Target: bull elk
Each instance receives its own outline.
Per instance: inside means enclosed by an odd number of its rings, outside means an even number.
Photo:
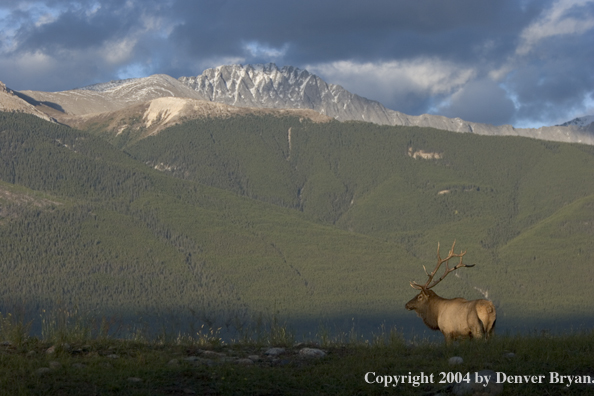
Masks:
[[[434,270],[429,274],[424,266],[428,279],[423,286],[411,280],[410,285],[415,289],[420,290],[419,294],[405,304],[406,310],[414,310],[427,326],[433,330],[440,330],[443,334],[448,345],[454,340],[462,338],[489,338],[494,330],[496,318],[495,308],[492,302],[484,299],[480,299],[469,301],[462,298],[446,299],[439,296],[431,289],[440,282],[450,273],[462,267],[473,267],[474,265],[467,265],[462,262],[465,251],[455,255],[454,250],[456,242],[455,240],[447,257],[443,259],[440,256],[440,248],[438,242],[437,259],[437,264]],[[432,280],[443,263],[445,263],[445,273],[436,281]],[[448,267],[451,258],[460,258],[460,262],[453,268]]]

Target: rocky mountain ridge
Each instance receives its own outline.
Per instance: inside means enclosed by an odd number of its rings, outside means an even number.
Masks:
[[[18,94],[18,93],[6,87],[4,83],[0,82],[0,111],[19,112],[28,113],[33,114],[39,117],[48,121],[51,121],[51,117],[41,111],[40,111],[33,105],[22,99]]]
[[[559,125],[557,126],[569,126],[590,127],[594,127],[594,115],[590,115],[588,116],[578,117],[572,120],[566,122]]]
[[[459,118],[448,118],[443,116],[426,114],[414,116],[388,109],[378,102],[364,98],[350,92],[338,85],[327,83],[319,77],[308,72],[291,66],[286,66],[279,69],[274,63],[263,65],[227,65],[205,70],[201,75],[194,77],[182,77],[178,80],[203,95],[209,100],[244,107],[293,108],[308,108],[341,121],[353,120],[377,123],[383,125],[394,125],[428,127],[456,132],[486,135],[501,135],[522,136],[546,140],[594,144],[594,132],[577,124],[529,129],[515,128],[510,125],[496,126],[465,121]]]
[[[17,94],[38,111],[66,123],[73,122],[73,116],[86,116],[118,111],[130,106],[135,106],[158,98],[173,97],[213,102],[244,108],[277,109],[307,109],[341,121],[353,120],[388,125],[428,127],[455,132],[497,136],[502,135],[521,136],[545,140],[579,143],[594,145],[594,124],[585,125],[577,122],[570,122],[557,126],[529,129],[515,128],[510,125],[496,126],[465,121],[459,118],[448,118],[443,116],[426,114],[414,116],[388,109],[378,102],[354,94],[338,85],[327,83],[319,77],[304,70],[290,66],[278,68],[274,63],[263,65],[227,65],[205,70],[200,76],[175,78],[162,74],[141,78],[117,80],[62,92],[23,91]]]
[[[68,115],[78,115],[95,114],[113,111],[121,110],[129,106],[137,105],[155,99],[165,97],[177,97],[204,100],[205,98],[200,93],[189,88],[170,76],[162,74],[156,74],[148,77],[114,81],[66,91],[57,92],[21,91],[22,94],[33,100],[38,102],[52,104],[54,108]]]
[[[385,108],[378,102],[367,99],[351,93],[338,85],[327,83],[317,76],[306,71],[290,66],[286,66],[280,69],[274,64],[265,65],[228,65],[206,70],[199,76],[193,77],[180,77],[179,81],[201,94],[209,100],[235,106],[245,107],[272,108],[288,108],[311,109],[340,121],[355,120],[379,123],[386,123],[390,120],[383,115]]]

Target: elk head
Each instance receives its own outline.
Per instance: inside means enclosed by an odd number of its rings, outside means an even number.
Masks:
[[[409,310],[417,310],[417,308],[422,309],[424,305],[426,305],[430,297],[436,295],[431,289],[444,279],[448,274],[462,267],[474,267],[474,264],[470,265],[462,264],[463,257],[466,253],[466,250],[456,255],[454,252],[456,241],[454,241],[447,257],[443,259],[440,256],[440,245],[438,241],[437,256],[437,264],[434,270],[429,274],[423,264],[423,267],[428,278],[428,279],[424,285],[421,285],[413,281],[410,282],[411,287],[421,291],[418,295],[407,303],[405,307]],[[446,263],[445,270],[442,276],[436,281],[433,280],[437,272],[443,263]],[[453,258],[460,258],[460,262],[453,268],[449,268],[449,260]]]

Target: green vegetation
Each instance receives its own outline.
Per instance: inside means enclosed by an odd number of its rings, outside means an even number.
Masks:
[[[468,259],[479,264],[474,270],[460,273],[462,279],[449,280],[442,290],[475,298],[481,297],[476,288],[487,291],[506,315],[539,317],[545,314],[584,315],[590,312],[583,308],[591,303],[586,292],[594,281],[593,275],[581,276],[594,256],[594,213],[589,203],[594,197],[594,148],[514,137],[494,137],[460,134],[421,128],[387,127],[355,122],[318,124],[297,119],[268,117],[197,120],[170,128],[157,135],[129,144],[125,150],[134,157],[177,177],[196,181],[301,212],[311,221],[347,231],[357,237],[367,235],[384,246],[371,248],[369,265],[361,265],[367,271],[377,271],[373,282],[388,278],[402,281],[393,286],[406,288],[408,280],[423,277],[419,262],[433,264],[437,240],[447,247],[455,237],[459,242],[458,247],[469,251]],[[400,246],[409,253],[392,253],[384,259],[377,256],[393,246]],[[414,158],[413,153],[439,153],[439,159]],[[391,275],[376,267],[385,261],[395,268]],[[371,294],[380,292],[383,286],[374,287],[370,285]],[[396,301],[404,301],[409,298],[396,296]]]
[[[524,335],[498,335],[489,341],[461,342],[451,346],[418,339],[406,341],[396,329],[381,328],[369,339],[360,339],[353,328],[350,333],[330,338],[320,332],[308,343],[294,344],[286,327],[278,327],[272,322],[262,330],[230,343],[223,342],[218,335],[218,329],[201,328],[190,334],[178,334],[148,343],[141,331],[126,339],[109,337],[104,332],[113,322],[94,323],[78,316],[75,312],[57,311],[57,315],[47,322],[44,338],[30,337],[22,322],[9,315],[0,315],[0,338],[8,341],[0,343],[0,392],[12,395],[86,395],[90,394],[115,395],[209,394],[224,395],[318,395],[451,394],[457,375],[463,379],[472,379],[484,369],[499,373],[505,395],[590,394],[594,385],[576,383],[576,377],[594,380],[594,333],[590,332],[552,336],[547,333]],[[320,349],[326,353],[324,357],[304,357],[299,353],[306,347]],[[386,376],[406,376],[397,387],[385,386]],[[285,348],[277,355],[270,355],[270,346]],[[455,355],[464,360],[455,366],[448,361]],[[540,378],[536,383],[526,383],[525,376]],[[566,376],[571,376],[573,380],[570,384]]]
[[[424,278],[422,266],[432,267],[438,240],[445,251],[456,238],[458,248],[468,250],[465,262],[478,264],[441,283],[436,292],[445,297],[480,298],[484,292],[497,304],[499,326],[509,327],[517,320],[591,318],[594,304],[588,293],[594,281],[588,266],[594,256],[594,147],[507,137],[474,136],[420,128],[387,127],[355,122],[318,124],[297,118],[268,116],[194,120],[162,131],[156,136],[126,142],[121,135],[115,148],[101,137],[20,114],[0,113],[0,306],[5,313],[20,307],[30,318],[65,304],[98,317],[117,315],[127,318],[171,315],[228,329],[241,329],[259,315],[277,312],[296,324],[359,318],[382,320],[417,319],[402,307],[414,294],[407,282]]]

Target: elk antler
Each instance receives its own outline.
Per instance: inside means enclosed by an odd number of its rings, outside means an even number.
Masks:
[[[455,240],[448,255],[445,259],[441,259],[440,254],[440,245],[438,241],[437,256],[437,264],[434,270],[429,274],[424,265],[423,267],[428,277],[428,279],[425,285],[421,285],[413,281],[410,282],[411,287],[420,290],[427,290],[432,288],[445,278],[449,273],[454,271],[459,268],[464,267],[472,267],[476,264],[468,265],[462,263],[463,257],[466,253],[466,251],[464,251],[459,254],[455,254],[454,250],[456,242]],[[440,267],[444,262],[446,263],[445,272],[437,281],[433,281],[433,279]],[[455,257],[460,257],[460,262],[454,267],[449,269],[449,260]]]

